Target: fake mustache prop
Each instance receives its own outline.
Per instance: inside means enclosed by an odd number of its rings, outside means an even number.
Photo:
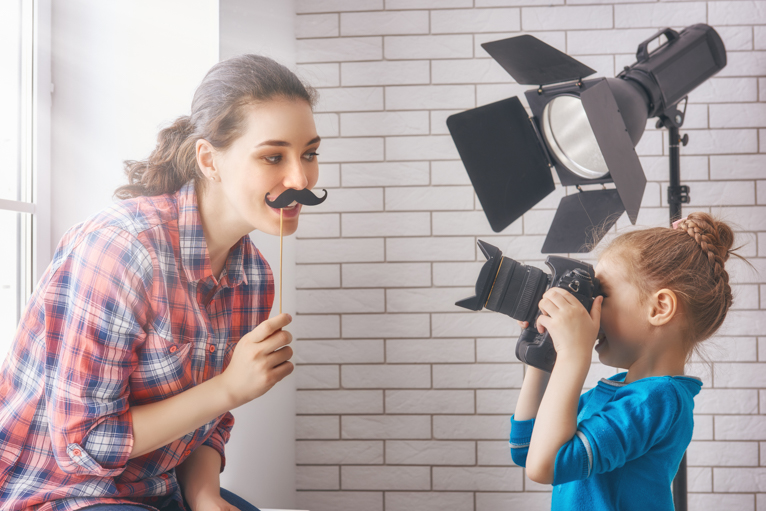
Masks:
[[[317,197],[309,188],[299,190],[295,189],[287,189],[282,193],[273,201],[269,200],[269,194],[267,193],[265,197],[266,202],[271,208],[280,209],[287,207],[295,201],[301,204],[311,206],[320,204],[326,200],[328,194],[326,189],[323,189],[324,193],[324,197]]]
[[[283,208],[287,207],[294,202],[310,206],[321,204],[326,199],[328,194],[326,189],[323,189],[324,193],[324,197],[318,197],[310,190],[306,188],[301,190],[293,189],[288,189],[283,192],[273,201],[269,200],[268,192],[265,197],[266,203],[271,207],[280,210],[280,253],[279,257],[280,261],[279,280],[279,313],[282,314],[282,263],[283,241]]]

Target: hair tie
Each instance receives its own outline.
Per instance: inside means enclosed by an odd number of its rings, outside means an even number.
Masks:
[[[672,225],[672,229],[676,229],[679,224],[687,219],[689,217],[685,217],[683,218],[682,218],[673,222]]]

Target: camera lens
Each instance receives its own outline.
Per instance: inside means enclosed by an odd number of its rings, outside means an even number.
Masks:
[[[505,314],[517,320],[533,322],[538,311],[537,305],[548,287],[550,280],[549,275],[537,268],[525,265],[506,257],[502,257],[500,266],[485,307],[490,310]]]

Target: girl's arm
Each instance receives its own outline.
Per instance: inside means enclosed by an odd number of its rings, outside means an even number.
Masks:
[[[515,410],[514,417],[514,421],[525,421],[537,417],[539,408],[547,387],[551,374],[532,366],[526,366],[526,372]]]
[[[577,428],[577,413],[580,393],[590,366],[590,357],[568,357],[559,353],[548,383],[547,389],[538,410],[527,459],[527,471],[529,478],[538,483],[549,484],[553,483],[555,462],[559,449],[575,435]]]
[[[534,420],[536,416],[548,382],[550,374],[532,366],[526,366],[526,372],[513,417],[511,419],[510,450],[512,459],[518,466],[525,467],[527,463],[527,458],[532,432],[534,428]],[[528,326],[528,322],[518,322],[523,329]]]
[[[546,313],[538,319],[538,325],[549,330],[557,352],[557,359],[538,409],[526,463],[528,476],[535,482],[549,484],[553,482],[556,457],[561,447],[575,435],[577,428],[577,413],[580,394],[590,366],[591,354],[598,334],[602,298],[598,297],[594,302],[590,314],[569,292],[556,288],[551,288],[540,303],[540,309]]]

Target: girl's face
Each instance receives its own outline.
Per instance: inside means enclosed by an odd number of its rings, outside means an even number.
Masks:
[[[257,230],[276,235],[280,232],[280,210],[272,208],[265,202],[266,194],[272,201],[287,189],[314,188],[318,178],[317,150],[320,142],[316,129],[310,105],[306,101],[278,98],[246,107],[246,130],[228,149],[216,155],[216,166],[226,201],[245,225],[245,231]],[[283,208],[283,233],[288,236],[296,231],[301,205]]]
[[[595,348],[602,363],[613,367],[628,368],[643,355],[642,349],[650,326],[644,313],[647,306],[641,299],[640,291],[627,277],[627,266],[618,258],[618,254],[606,254],[599,262],[594,270],[606,295],[602,304],[602,308],[599,339]]]

